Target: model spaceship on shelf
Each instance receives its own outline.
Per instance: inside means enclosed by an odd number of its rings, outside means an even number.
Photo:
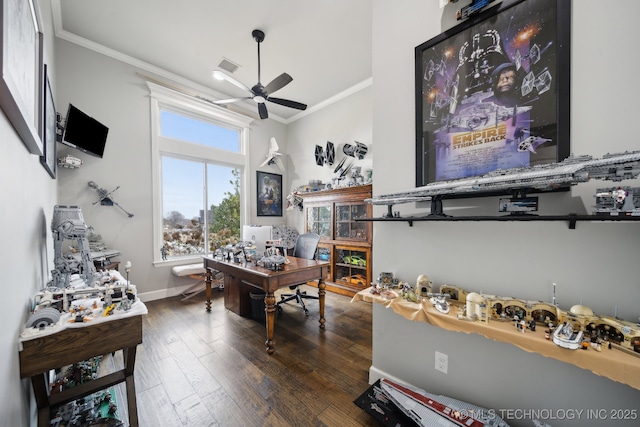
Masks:
[[[516,191],[538,190],[547,191],[571,186],[594,179],[617,181],[636,178],[640,172],[640,151],[634,151],[616,154],[608,154],[599,159],[595,159],[588,155],[580,156],[573,155],[558,163],[538,165],[532,167],[497,170],[479,177],[466,178],[436,182],[405,191],[376,196],[366,200],[370,204],[392,206],[398,204],[431,200],[437,197],[443,197],[451,195],[470,195],[484,193],[512,193]]]
[[[608,189],[598,189],[595,195],[596,199],[596,205],[594,209],[594,214],[599,215],[609,215],[613,216],[622,215],[640,215],[640,188],[634,188],[626,186]]]
[[[262,167],[267,165],[271,165],[275,164],[283,173],[285,170],[284,164],[281,159],[282,153],[278,152],[279,147],[275,138],[270,138],[268,154],[267,153],[266,160],[259,166]]]
[[[57,162],[59,167],[71,169],[78,168],[82,165],[82,160],[76,157],[69,155],[65,155],[67,156],[60,157]]]

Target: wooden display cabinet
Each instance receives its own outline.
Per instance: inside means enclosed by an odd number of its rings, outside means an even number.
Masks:
[[[352,296],[359,291],[369,286],[372,280],[371,256],[372,246],[372,227],[371,222],[357,220],[371,217],[372,211],[371,205],[363,201],[371,196],[371,184],[360,186],[343,188],[300,194],[303,199],[304,212],[305,218],[304,233],[313,232],[321,235],[321,240],[318,246],[317,259],[329,261],[330,265],[329,271],[325,279],[326,289],[344,295]]]

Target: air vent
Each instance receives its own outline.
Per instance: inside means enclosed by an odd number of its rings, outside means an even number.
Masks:
[[[240,66],[237,64],[223,57],[219,63],[218,66],[220,69],[225,71],[229,73],[234,73]]]

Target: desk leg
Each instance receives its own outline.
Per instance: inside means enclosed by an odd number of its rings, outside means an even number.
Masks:
[[[319,317],[320,315],[319,323],[320,323],[319,327],[324,330],[326,321],[325,316],[325,298],[326,290],[325,292],[326,285],[322,277],[321,277],[318,282],[319,307]]]
[[[275,351],[275,341],[273,340],[274,336],[275,320],[275,313],[276,309],[274,291],[268,291],[265,297],[266,313],[266,321],[267,341],[265,342],[267,354],[273,354]]]
[[[209,268],[205,268],[205,283],[206,305],[206,311],[209,312],[211,311],[211,292],[213,276],[213,271]]]

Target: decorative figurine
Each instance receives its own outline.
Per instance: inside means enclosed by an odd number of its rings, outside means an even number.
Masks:
[[[430,293],[426,294],[430,297],[430,301],[438,311],[444,314],[448,314],[450,310],[450,304],[448,301],[451,295],[439,293]]]

